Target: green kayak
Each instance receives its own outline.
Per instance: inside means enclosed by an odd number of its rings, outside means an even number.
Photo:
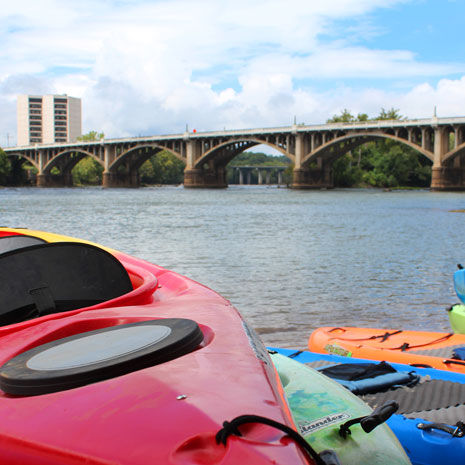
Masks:
[[[294,421],[300,433],[311,446],[318,452],[328,449],[335,451],[342,465],[370,465],[406,465],[411,463],[399,442],[387,425],[384,422],[367,434],[358,423],[351,425],[349,434],[340,434],[340,427],[353,419],[370,415],[374,411],[361,400],[339,384],[313,369],[280,354],[271,354],[272,359],[281,380]]]
[[[451,327],[454,333],[459,334],[465,334],[465,304],[456,304],[449,308],[449,319]]]

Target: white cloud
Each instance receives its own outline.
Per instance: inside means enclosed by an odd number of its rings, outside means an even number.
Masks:
[[[458,79],[454,80],[448,79],[442,79],[438,82],[437,86],[433,87],[427,83],[417,86],[405,95],[399,98],[399,105],[402,105],[406,112],[415,110],[423,116],[432,116],[436,106],[437,110],[437,116],[442,117],[463,116],[465,113],[465,75]]]
[[[32,1],[21,0],[2,6],[0,13],[0,40],[4,45],[0,50],[0,132],[15,132],[15,118],[12,114],[12,105],[18,93],[64,93],[83,98],[84,130],[102,130],[110,137],[131,135],[182,132],[186,123],[200,130],[207,129],[266,126],[291,124],[295,114],[299,122],[320,123],[344,108],[377,115],[380,108],[393,106],[412,117],[431,114],[431,102],[436,101],[440,113],[463,114],[463,79],[439,81],[437,87],[427,84],[396,91],[391,85],[377,88],[368,79],[400,80],[414,78],[418,82],[465,73],[463,64],[422,62],[411,50],[384,50],[353,44],[349,35],[340,42],[323,41],[321,34],[331,32],[332,20],[353,18],[356,30],[356,22],[375,10],[400,5],[408,0],[334,0],[330,2],[294,0],[284,3],[280,0],[237,0],[233,3],[219,0],[126,1],[122,2],[81,0],[64,2],[56,0]],[[358,79],[370,86],[362,90],[344,86],[342,78]],[[324,80],[331,82],[331,87],[323,87]]]

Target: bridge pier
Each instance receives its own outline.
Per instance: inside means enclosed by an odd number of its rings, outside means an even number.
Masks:
[[[293,170],[293,179],[291,188],[296,189],[326,189],[333,188],[334,186],[332,175],[332,170],[330,166],[324,166],[321,168],[301,168]]]
[[[191,139],[186,134],[184,137],[185,142],[186,162],[186,166],[184,172],[184,187],[189,188],[226,188],[227,186],[225,165],[224,167],[221,163],[216,164],[215,160],[211,159],[202,164],[197,164],[198,157],[201,157],[202,151],[202,145],[200,141]]]
[[[332,162],[325,160],[320,156],[313,160],[310,164],[304,160],[306,154],[314,150],[314,137],[310,141],[302,134],[295,135],[295,155],[293,177],[291,188],[298,189],[315,189],[334,188],[332,173]],[[323,144],[325,143],[323,138]]]
[[[465,172],[464,155],[459,155],[448,161],[444,161],[445,156],[450,149],[450,138],[451,128],[444,128],[436,127],[434,130],[434,153],[431,184],[431,190],[436,191],[461,191],[465,190]],[[455,130],[454,144],[456,148],[459,144],[463,143],[463,132]]]
[[[48,176],[44,174],[37,174],[36,179],[36,186],[39,187],[48,187]]]
[[[226,170],[222,167],[215,167],[217,168],[207,170],[203,169],[186,169],[184,172],[184,187],[189,188],[227,188],[226,174]]]
[[[117,176],[113,173],[107,172],[103,172],[102,177],[102,187],[107,188],[118,187],[116,177]]]
[[[105,188],[136,188],[140,186],[140,177],[138,171],[133,171],[128,174],[123,173],[103,172],[102,179],[102,186]]]
[[[462,167],[459,168],[455,167],[433,167],[432,169],[431,190],[436,191],[465,191],[465,169]]]
[[[73,182],[71,173],[67,173],[54,175],[50,174],[36,174],[36,187],[73,187]]]

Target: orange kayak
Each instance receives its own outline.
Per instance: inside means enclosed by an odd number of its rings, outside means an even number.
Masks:
[[[345,327],[321,327],[313,332],[309,339],[308,346],[310,351],[322,353],[330,353],[344,356],[400,363],[423,367],[431,367],[451,371],[465,373],[465,360],[454,358],[454,352],[461,347],[465,348],[465,334],[459,334],[436,332],[414,331],[408,331],[389,329]]]

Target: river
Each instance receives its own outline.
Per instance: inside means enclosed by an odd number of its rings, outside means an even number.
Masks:
[[[185,275],[210,287],[229,299],[257,331],[267,345],[297,348],[305,348],[311,329],[326,325],[342,325],[450,331],[446,307],[458,301],[453,286],[453,276],[457,263],[465,262],[464,237],[465,213],[450,211],[465,208],[465,194],[422,191],[384,191],[375,189],[312,191],[300,191],[264,186],[233,186],[223,190],[190,190],[179,187],[162,187],[130,189],[75,188],[71,189],[0,188],[0,225],[46,230],[91,240],[148,260]]]

